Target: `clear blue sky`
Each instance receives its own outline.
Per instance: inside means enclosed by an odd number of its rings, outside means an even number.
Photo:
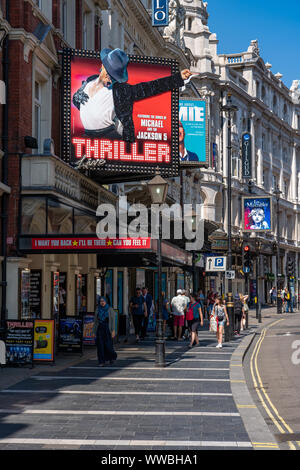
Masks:
[[[216,33],[219,41],[218,54],[243,52],[247,50],[251,40],[257,39],[259,43],[260,54],[264,61],[272,64],[272,73],[280,72],[283,76],[282,80],[289,89],[293,79],[300,79],[300,0],[277,0],[273,1],[269,0],[208,0],[208,9],[209,17],[208,24],[210,31]]]

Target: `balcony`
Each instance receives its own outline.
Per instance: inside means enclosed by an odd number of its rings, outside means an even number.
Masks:
[[[22,193],[25,194],[41,193],[45,194],[50,193],[56,193],[86,206],[92,209],[96,209],[100,203],[106,202],[107,203],[115,204],[116,196],[75,169],[55,156],[51,155],[39,154],[41,155],[24,155],[22,158]]]

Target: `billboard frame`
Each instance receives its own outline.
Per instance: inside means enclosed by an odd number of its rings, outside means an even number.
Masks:
[[[82,168],[90,173],[88,176],[106,184],[115,181],[120,181],[138,180],[150,178],[159,170],[162,177],[174,177],[179,175],[179,89],[171,90],[171,140],[170,144],[171,150],[171,161],[168,165],[154,164],[148,164],[114,161],[103,161],[91,159]],[[65,48],[61,51],[62,57],[62,97],[61,101],[62,105],[62,140],[61,144],[62,152],[62,160],[74,167],[76,162],[72,157],[71,128],[71,63],[73,57],[97,59],[101,62],[100,51]],[[142,56],[128,54],[130,64],[159,65],[170,67],[170,74],[174,74],[179,72],[179,63],[175,59],[158,57]]]

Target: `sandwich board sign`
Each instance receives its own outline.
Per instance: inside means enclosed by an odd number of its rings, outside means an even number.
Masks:
[[[225,256],[221,256],[217,257],[208,256],[206,259],[206,266],[205,270],[208,272],[222,272],[226,271],[226,262],[227,258]]]

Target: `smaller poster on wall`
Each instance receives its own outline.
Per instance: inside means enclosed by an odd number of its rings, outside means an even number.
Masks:
[[[7,365],[26,365],[33,364],[33,345],[34,325],[33,321],[16,321],[12,320],[6,322],[6,337],[5,341],[6,347],[6,361]]]
[[[259,196],[255,197],[242,197],[243,219],[243,231],[252,232],[267,232],[272,230],[272,202],[271,197],[262,197]]]
[[[94,346],[96,343],[96,337],[94,333],[93,334],[94,319],[94,315],[88,314],[84,316],[83,321],[83,344],[86,345],[90,345]]]
[[[83,322],[82,318],[78,317],[64,317],[59,320],[59,329],[58,350],[61,352],[73,352],[82,353],[83,337]]]
[[[33,359],[36,361],[43,361],[54,362],[54,348],[55,326],[55,320],[35,320],[34,325],[34,352]]]
[[[208,162],[207,128],[206,105],[206,101],[197,99],[181,99],[179,103],[180,108],[179,115],[179,149],[180,165],[197,167],[202,166],[207,166]]]

